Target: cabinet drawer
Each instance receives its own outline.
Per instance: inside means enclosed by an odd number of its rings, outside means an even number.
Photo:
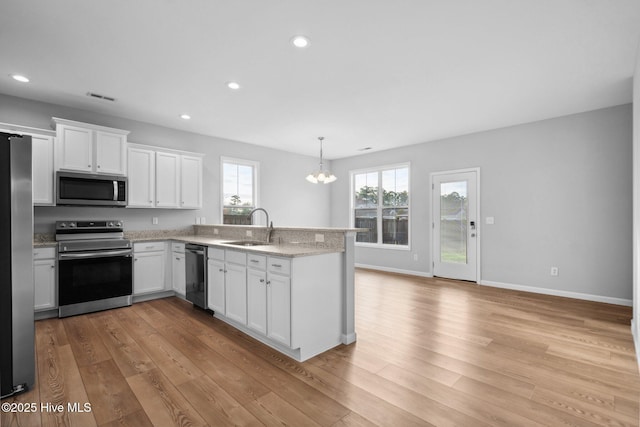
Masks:
[[[162,241],[158,242],[140,242],[134,244],[134,252],[138,253],[142,252],[163,251],[165,250],[165,243]]]
[[[183,243],[177,243],[173,242],[171,246],[172,246],[172,252],[185,253],[185,244]]]
[[[246,265],[246,260],[247,258],[246,253],[242,252],[234,251],[230,250],[226,250],[225,253],[225,258],[227,262],[233,263],[241,265]]]
[[[286,275],[290,275],[291,262],[290,259],[282,258],[268,257],[268,268],[269,272],[278,273]]]
[[[223,249],[218,248],[209,246],[211,247],[208,247],[208,258],[210,259],[214,259],[222,261],[226,260],[225,259],[225,250]]]
[[[50,247],[52,248],[46,248],[42,247],[44,248],[34,248],[33,251],[33,258],[34,260],[41,259],[54,259],[56,256],[56,248]]]
[[[266,256],[257,255],[253,254],[248,254],[247,257],[247,262],[249,267],[257,269],[264,270],[266,269]]]

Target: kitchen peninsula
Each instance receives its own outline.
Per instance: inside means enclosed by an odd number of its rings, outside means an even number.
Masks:
[[[273,228],[270,244],[266,244],[267,228],[258,226],[216,225],[193,225],[193,234],[166,236],[175,242],[192,243],[208,247],[208,308],[214,311],[214,316],[266,344],[299,361],[303,361],[340,344],[350,344],[356,341],[354,321],[354,242],[357,229],[315,228]],[[128,233],[133,243],[158,239],[152,232]]]

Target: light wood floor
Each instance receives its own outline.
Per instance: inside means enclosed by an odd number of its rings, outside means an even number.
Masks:
[[[36,322],[37,382],[35,389],[12,399],[18,402],[91,403],[91,413],[68,413],[2,413],[2,425],[137,426],[261,425],[320,426],[554,426],[639,425],[640,380],[629,327],[631,308],[494,289],[456,281],[419,278],[362,270],[356,271],[356,318],[357,344],[337,348],[301,364],[293,361],[176,298],[140,303],[130,307],[68,318]]]

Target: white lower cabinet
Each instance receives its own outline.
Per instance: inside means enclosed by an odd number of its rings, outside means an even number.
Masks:
[[[34,309],[37,311],[57,308],[56,273],[56,252],[55,248],[39,248],[33,250],[34,268]]]
[[[266,303],[267,317],[267,336],[272,339],[285,345],[290,347],[291,341],[291,282],[290,277],[272,273],[267,273],[267,299]]]
[[[244,252],[209,247],[207,264],[208,274],[207,282],[208,290],[207,306],[217,314],[244,325],[247,323],[247,279],[246,256]]]
[[[208,288],[208,299],[207,304],[208,308],[216,313],[223,315],[226,315],[225,304],[225,264],[223,260],[213,259],[209,258],[207,265],[207,270],[208,276],[207,280]]]
[[[227,262],[225,272],[225,300],[226,316],[232,320],[242,324],[247,324],[247,270],[245,266]]]
[[[184,243],[172,243],[172,287],[175,292],[181,296],[185,296],[186,290],[186,275],[185,252],[185,247]]]
[[[144,294],[152,292],[165,291],[165,269],[166,251],[164,242],[150,242],[148,243],[134,243],[134,265],[133,270],[134,276],[133,291],[134,295]]]
[[[264,256],[249,255],[249,266],[247,274],[247,295],[248,319],[247,326],[252,329],[265,335],[271,339],[287,346],[291,345],[291,282],[289,276],[281,274],[283,271],[288,274],[289,268],[289,260],[271,257],[266,261]],[[264,271],[268,264],[269,271]],[[278,273],[273,272],[275,268]]]
[[[208,307],[214,311],[214,316],[228,323],[245,333],[298,361],[304,361],[342,343],[343,254],[339,252],[288,258],[251,251],[231,250],[210,246],[208,250]]]

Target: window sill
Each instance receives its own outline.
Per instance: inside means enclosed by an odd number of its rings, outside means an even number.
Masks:
[[[404,251],[410,251],[411,249],[410,245],[399,245],[385,244],[371,243],[355,242],[355,246],[358,247],[377,249],[386,249]]]

